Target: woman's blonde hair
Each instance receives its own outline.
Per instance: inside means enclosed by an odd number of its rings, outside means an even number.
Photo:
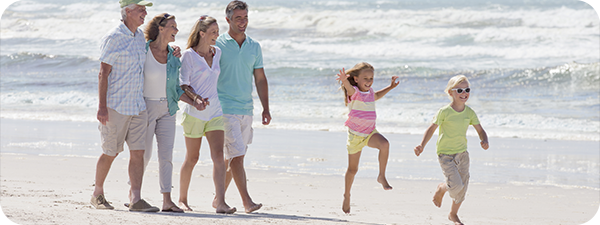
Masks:
[[[448,82],[445,92],[449,97],[452,101],[452,98],[450,94],[451,89],[455,88],[458,85],[463,82],[466,82],[470,87],[470,84],[466,76],[462,75],[457,75],[453,77],[452,77]]]
[[[155,41],[157,39],[159,32],[159,26],[163,27],[167,24],[169,20],[174,20],[175,18],[176,17],[167,13],[161,13],[152,18],[152,19],[145,29],[145,35],[146,41],[151,40]]]
[[[207,32],[208,28],[213,24],[217,22],[215,18],[207,16],[201,16],[196,22],[193,27],[187,42],[187,48],[193,48],[197,46],[199,44],[201,37],[199,32],[201,31],[203,32]]]
[[[352,86],[357,86],[357,84],[354,78],[359,76],[362,70],[368,69],[369,70],[374,71],[374,67],[368,63],[364,62],[360,62],[350,69],[345,71],[347,75],[350,75],[347,80],[349,81]],[[341,88],[343,89],[344,95],[345,96],[344,101],[345,105],[347,106],[349,102],[348,101],[347,91],[342,84]]]

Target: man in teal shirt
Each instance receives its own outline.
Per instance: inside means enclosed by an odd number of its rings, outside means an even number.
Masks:
[[[229,25],[229,30],[217,39],[216,44],[222,51],[222,56],[220,60],[221,73],[219,77],[217,87],[219,98],[223,111],[224,124],[225,128],[224,153],[228,167],[226,181],[226,189],[233,178],[240,193],[246,212],[250,213],[261,208],[262,204],[254,203],[248,193],[245,170],[243,165],[247,147],[252,141],[253,132],[252,125],[253,106],[252,91],[252,77],[254,80],[258,95],[263,108],[262,117],[262,124],[268,125],[271,119],[268,98],[268,83],[264,72],[261,47],[259,43],[244,34],[248,24],[248,8],[246,3],[241,1],[231,1],[226,8],[226,19]]]

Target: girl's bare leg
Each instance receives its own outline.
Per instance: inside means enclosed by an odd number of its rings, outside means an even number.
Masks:
[[[362,151],[357,153],[348,155],[348,167],[347,171],[345,175],[345,190],[343,203],[342,208],[343,212],[348,213],[350,213],[350,191],[356,174],[358,170],[359,163],[360,157]]]
[[[192,211],[188,204],[188,191],[191,180],[192,171],[197,162],[199,158],[199,153],[201,145],[202,138],[193,138],[185,137],[186,149],[186,156],[184,161],[182,165],[180,179],[180,191],[179,204],[180,208],[186,211]]]
[[[379,173],[377,181],[383,185],[384,190],[390,190],[393,188],[389,184],[387,180],[385,175],[389,156],[389,143],[387,139],[383,135],[376,133],[369,139],[368,146],[370,147],[379,149],[379,154],[378,158],[379,164]]]

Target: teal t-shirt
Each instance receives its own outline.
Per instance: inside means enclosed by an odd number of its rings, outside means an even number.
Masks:
[[[221,72],[218,81],[217,88],[219,99],[224,114],[249,115],[253,114],[252,86],[254,74],[254,69],[258,69],[263,68],[263,63],[262,52],[260,44],[247,35],[241,47],[238,44],[227,32],[220,35],[216,41],[216,45],[222,50],[222,55],[220,61]]]
[[[467,144],[466,133],[469,125],[476,125],[480,124],[476,114],[469,106],[465,106],[465,109],[461,112],[457,112],[449,105],[441,108],[435,117],[433,123],[439,126],[439,134],[437,142],[437,154],[447,154],[449,155],[463,152],[467,150]]]

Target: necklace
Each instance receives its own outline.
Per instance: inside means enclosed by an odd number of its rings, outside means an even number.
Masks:
[[[211,46],[208,53],[202,53],[195,49],[194,50],[197,54],[204,58],[208,58],[205,56],[209,56],[207,55],[212,54],[213,58],[215,54],[213,49]]]

